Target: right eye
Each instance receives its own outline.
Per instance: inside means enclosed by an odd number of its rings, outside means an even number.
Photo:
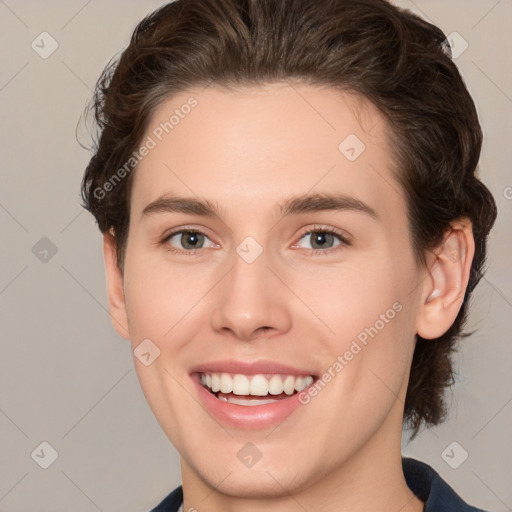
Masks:
[[[206,248],[204,246],[205,241],[209,240],[211,244],[210,247],[214,247],[215,245],[208,237],[207,235],[198,230],[186,229],[181,229],[171,233],[164,238],[161,243],[166,246],[169,251],[177,253],[190,253],[198,249]]]

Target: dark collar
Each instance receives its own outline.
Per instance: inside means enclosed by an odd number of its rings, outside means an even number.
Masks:
[[[402,458],[402,466],[407,485],[418,498],[425,502],[424,512],[485,512],[480,509],[470,506],[461,499],[455,492],[439,475],[436,471],[427,464],[411,458]]]

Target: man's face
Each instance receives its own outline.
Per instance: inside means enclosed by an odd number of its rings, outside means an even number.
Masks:
[[[342,467],[349,459],[382,456],[399,451],[403,406],[414,345],[415,324],[423,272],[414,261],[403,194],[392,173],[393,164],[386,136],[387,125],[374,107],[361,99],[332,89],[301,85],[275,84],[231,93],[215,87],[179,94],[160,106],[152,118],[143,142],[152,146],[134,173],[123,285],[129,333],[134,351],[145,340],[143,356],[134,360],[143,391],[159,423],[181,455],[184,475],[195,474],[210,487],[235,495],[257,496],[298,491]],[[208,203],[213,215],[190,204],[162,203],[162,197]],[[215,395],[200,384],[221,385],[224,393]],[[198,102],[191,108],[183,108],[191,96]],[[172,128],[162,129],[173,115]]]

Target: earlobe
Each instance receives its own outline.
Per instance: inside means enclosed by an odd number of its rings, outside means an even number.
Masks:
[[[474,253],[474,242],[470,220],[465,219],[452,224],[452,228],[445,236],[440,246],[433,251],[433,260],[430,264],[428,275],[423,287],[422,302],[417,319],[417,334],[423,338],[428,339],[438,338],[448,330],[455,320],[462,305],[469,278],[470,271]]]
[[[112,233],[106,231],[103,236],[103,248],[106,274],[107,288],[110,316],[114,328],[119,335],[125,339],[129,340],[129,333],[126,308],[123,285],[123,276],[117,264],[117,259],[115,239]]]

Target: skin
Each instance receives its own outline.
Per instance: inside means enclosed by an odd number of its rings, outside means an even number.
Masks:
[[[328,88],[278,83],[232,91],[214,87],[180,93],[160,105],[150,122],[147,135],[193,95],[199,103],[140,163],[135,173],[131,197],[130,223],[123,276],[115,264],[115,244],[111,233],[103,235],[111,316],[119,335],[131,340],[133,350],[147,337],[160,349],[160,356],[148,367],[134,359],[142,389],[161,427],[181,455],[185,510],[232,511],[421,511],[424,504],[409,491],[402,472],[400,446],[403,410],[416,333],[426,338],[438,337],[449,328],[461,306],[475,247],[468,220],[454,222],[442,245],[427,255],[427,267],[418,265],[413,255],[403,194],[391,171],[394,165],[387,139],[389,129],[378,111],[362,98]],[[268,359],[311,370],[317,376],[327,371],[361,331],[372,325],[396,302],[403,307],[315,398],[292,414],[276,428],[258,430],[234,428],[219,424],[200,405],[188,371],[196,364],[228,358],[250,361]],[[308,193],[340,193],[360,199],[378,213],[378,221],[365,213],[353,210],[308,212],[281,218],[278,208],[287,198]],[[141,213],[148,204],[166,193],[208,200],[218,208],[217,218],[177,212]],[[194,254],[186,253],[179,235],[161,244],[172,228],[197,228],[208,236]],[[263,247],[263,253],[250,265],[236,253],[236,247],[249,235]],[[367,147],[352,163],[337,148],[349,134],[355,134]],[[305,232],[333,228],[351,241],[348,246],[334,237],[312,254],[314,237]],[[240,462],[236,454],[248,441],[256,445],[263,457],[250,469]]]

